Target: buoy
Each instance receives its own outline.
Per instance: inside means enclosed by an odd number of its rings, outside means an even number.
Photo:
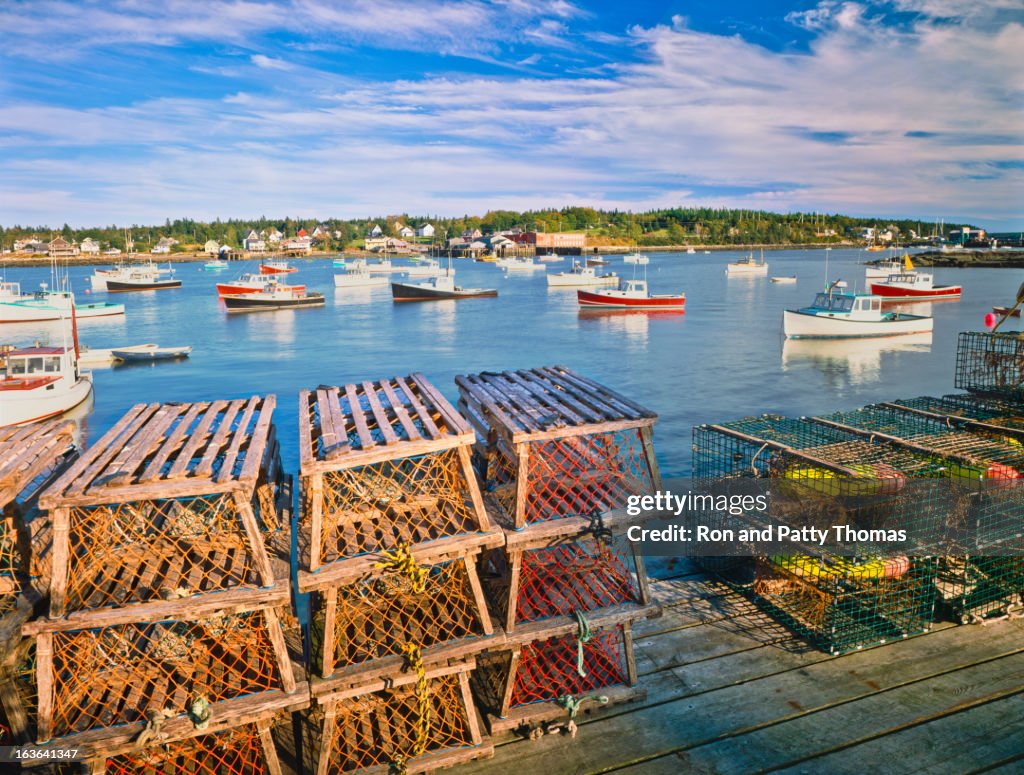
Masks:
[[[986,314],[984,319],[986,328],[992,329],[995,326],[997,321],[994,313],[991,312]]]

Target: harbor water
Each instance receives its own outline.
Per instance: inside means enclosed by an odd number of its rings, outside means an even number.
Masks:
[[[900,397],[952,393],[957,332],[980,329],[992,305],[1010,305],[1024,273],[1010,269],[934,269],[937,284],[957,283],[964,287],[962,300],[899,306],[902,311],[935,316],[933,336],[843,341],[783,341],[782,309],[807,305],[825,284],[825,250],[783,250],[766,253],[770,276],[798,276],[797,284],[772,284],[768,278],[725,277],[725,264],[741,255],[735,252],[700,254],[652,253],[647,273],[652,294],[686,292],[686,313],[579,311],[574,288],[547,288],[544,271],[506,273],[490,263],[453,262],[459,285],[498,288],[499,298],[394,304],[387,286],[370,289],[334,289],[331,257],[296,261],[299,272],[286,277],[328,297],[325,308],[227,314],[213,284],[256,269],[257,262],[233,262],[226,271],[203,271],[202,262],[174,264],[181,289],[118,294],[86,293],[91,266],[70,269],[71,285],[80,301],[113,300],[126,305],[126,316],[79,322],[80,342],[94,348],[155,342],[163,346],[192,345],[189,360],[94,370],[95,400],[89,412],[79,411],[86,440],[95,440],[131,406],[140,402],[195,401],[275,393],[285,467],[297,470],[297,394],[298,390],[422,371],[454,402],[456,374],[562,364],[608,384],[660,414],[654,437],[663,473],[682,477],[690,473],[690,429],[697,424],[768,412],[796,415],[822,413]],[[829,251],[829,278],[845,280],[851,289],[864,290],[864,261],[879,254],[837,249]],[[61,342],[60,327],[43,323],[0,326],[2,343]],[[29,291],[50,280],[47,267],[10,268],[5,276]],[[631,278],[634,269],[615,256],[597,270]],[[549,272],[567,271],[573,259],[546,265]]]

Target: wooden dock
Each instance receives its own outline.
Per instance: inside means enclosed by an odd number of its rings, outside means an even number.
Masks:
[[[531,772],[559,775],[614,772],[623,775],[780,772],[795,773],[1008,773],[1024,771],[1024,620],[999,621],[986,626],[937,624],[931,633],[835,658],[805,645],[739,595],[700,572],[680,565],[673,578],[651,582],[655,599],[664,606],[664,617],[636,624],[637,663],[646,699],[579,717],[576,740],[554,733],[537,740],[497,739],[495,758],[454,767],[451,774]]]

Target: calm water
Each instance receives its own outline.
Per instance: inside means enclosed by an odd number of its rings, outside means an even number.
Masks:
[[[937,269],[936,282],[959,282],[965,288],[962,301],[915,305],[907,311],[931,310],[936,322],[932,341],[784,343],[781,332],[782,308],[806,305],[823,284],[825,251],[791,251],[767,253],[770,275],[798,275],[797,285],[771,284],[767,278],[726,278],[723,267],[739,253],[652,254],[648,274],[652,293],[687,292],[686,315],[667,314],[579,312],[573,289],[547,289],[544,272],[506,274],[491,264],[456,261],[457,277],[461,285],[498,287],[500,298],[395,305],[386,286],[370,290],[334,290],[330,258],[298,262],[297,279],[328,296],[326,308],[227,315],[217,299],[213,283],[256,268],[256,262],[240,262],[221,272],[202,272],[197,264],[176,264],[182,289],[108,295],[127,306],[124,319],[81,322],[81,342],[97,348],[146,342],[194,346],[188,361],[95,370],[96,402],[83,421],[87,439],[96,439],[136,402],[189,401],[274,393],[278,396],[277,422],[287,467],[297,469],[297,390],[422,370],[454,401],[454,374],[562,364],[598,379],[658,412],[655,439],[665,475],[689,474],[691,426],[766,412],[800,415],[853,408],[878,400],[954,391],[953,370],[957,331],[980,329],[993,304],[1009,304],[1024,274],[1018,270]],[[863,287],[862,250],[832,250],[829,275]],[[60,343],[56,330],[27,326],[3,326],[1,341],[20,343],[41,339]],[[6,275],[27,290],[50,278],[47,268],[10,269]],[[106,300],[108,293],[84,295],[91,267],[71,269],[72,286],[81,300]],[[633,268],[612,257],[609,268],[628,275]],[[551,272],[567,269],[570,260],[548,266]]]

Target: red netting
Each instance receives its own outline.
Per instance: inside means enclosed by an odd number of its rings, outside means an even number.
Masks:
[[[320,640],[334,645],[334,666],[339,668],[401,653],[405,644],[414,643],[423,649],[461,639],[484,635],[481,617],[469,580],[470,569],[464,558],[426,567],[423,591],[417,591],[415,582],[406,575],[392,573],[342,586],[337,591],[337,608],[334,631]],[[325,617],[321,607],[315,618],[317,631],[322,633]]]
[[[245,529],[231,493],[192,498],[132,502],[70,509],[70,556],[68,572],[67,611],[73,611],[183,597],[242,586],[260,586],[262,581],[256,569]],[[266,484],[254,500],[267,532],[278,528],[272,497]]]
[[[620,626],[596,633],[583,644],[583,676],[578,669],[578,642],[573,635],[535,642],[523,646],[515,677],[510,708],[536,702],[556,701],[568,694],[577,700],[583,695],[616,685],[629,683],[624,632]]]
[[[219,733],[150,747],[141,751],[109,758],[106,763],[106,775],[260,775],[271,772],[256,725],[245,725]]]
[[[525,524],[532,524],[569,516],[584,516],[626,506],[628,496],[652,490],[652,478],[644,455],[639,430],[631,430],[583,435],[529,443],[528,480],[525,510]],[[488,461],[487,486],[507,514],[514,514],[517,485],[517,462],[500,445],[496,445]]]
[[[458,674],[429,679],[429,724],[424,724],[424,713],[414,684],[338,701],[334,721],[328,717],[323,733],[324,747],[319,755],[329,757],[328,772],[332,774],[364,770],[378,766],[399,769],[419,754],[475,746],[467,715],[475,710],[465,705]]]
[[[215,616],[195,622],[163,622],[148,624],[122,624],[88,630],[60,632],[53,635],[53,676],[54,692],[52,734],[58,736],[145,719],[147,711],[169,711],[175,716],[188,713],[192,703],[201,700],[213,703],[259,692],[283,689],[275,652],[264,614],[259,612]]]
[[[326,564],[340,559],[394,548],[401,541],[413,545],[445,537],[477,532],[480,526],[457,452],[455,448],[414,458],[401,458],[325,474],[324,479],[321,535],[320,562]],[[304,508],[303,525],[309,528],[312,511],[311,503]],[[307,487],[306,498],[313,497],[311,489]]]

